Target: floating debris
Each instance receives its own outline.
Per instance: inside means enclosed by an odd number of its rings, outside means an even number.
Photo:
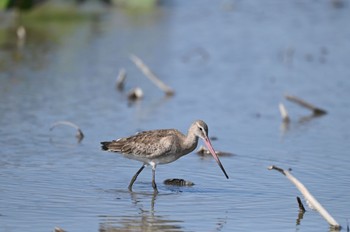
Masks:
[[[202,146],[195,152],[199,155],[204,156],[210,155],[211,157],[211,153],[210,152],[206,147]],[[227,157],[234,156],[234,154],[232,153],[219,151],[215,151],[215,153],[219,156]]]
[[[130,101],[135,101],[143,98],[143,94],[144,96],[142,89],[139,87],[137,87],[129,91],[129,94],[128,92],[127,96]]]
[[[159,88],[163,91],[164,91],[166,95],[171,96],[175,94],[174,90],[173,90],[163,82],[152,72],[148,66],[147,67],[140,58],[135,55],[131,54],[130,57],[130,58],[134,63],[143,73],[146,77],[150,80]]]
[[[295,96],[289,95],[285,95],[285,98],[288,100],[298,104],[303,107],[308,109],[312,111],[314,115],[318,115],[316,116],[327,114],[327,111],[326,111],[311,104]]]
[[[127,74],[125,69],[123,68],[119,70],[118,76],[116,82],[116,88],[120,91],[122,91],[124,88],[126,78]]]
[[[178,179],[174,178],[176,179],[166,179],[164,182],[165,185],[169,185],[182,186],[193,186],[194,184],[193,182],[184,180],[185,179]]]
[[[338,223],[327,211],[314,197],[301,182],[292,175],[291,175],[289,171],[284,170],[280,168],[273,165],[267,168],[270,170],[276,170],[278,171],[287,177],[297,188],[300,191],[311,208],[317,210],[320,214],[332,227],[333,228],[339,231],[341,227]]]
[[[61,125],[65,125],[73,127],[73,128],[77,129],[76,137],[78,140],[78,142],[81,142],[84,137],[84,135],[81,129],[75,124],[69,121],[60,121],[56,122],[51,126],[50,131],[52,131],[56,126]]]

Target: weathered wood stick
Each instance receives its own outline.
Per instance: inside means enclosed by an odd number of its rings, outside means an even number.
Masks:
[[[297,225],[300,225],[300,223],[303,218],[305,211],[306,211],[302,203],[300,198],[298,196],[297,199],[298,204],[299,208],[299,211],[298,216],[296,222]]]
[[[322,115],[327,113],[328,112],[311,104],[295,96],[289,95],[285,95],[285,98],[288,100],[298,104],[301,106],[306,108],[312,111],[316,115]]]
[[[286,123],[290,122],[290,119],[287,111],[283,103],[280,103],[279,106],[280,113],[282,118],[283,122],[287,122]]]
[[[75,124],[69,121],[58,121],[56,122],[51,126],[50,131],[54,129],[56,126],[61,125],[65,125],[70,126],[76,129],[77,131],[76,138],[77,138],[79,142],[84,138],[84,135],[81,129]]]
[[[301,200],[298,196],[297,199],[297,200],[299,208],[300,211],[305,212],[306,211],[304,205],[303,205]]]
[[[301,182],[292,175],[287,171],[273,165],[267,168],[270,170],[276,170],[280,172],[288,178],[297,188],[308,202],[313,209],[317,210],[320,214],[332,227],[337,228],[341,228],[341,227],[338,223],[327,211],[314,197]]]
[[[130,57],[130,58],[134,63],[143,73],[146,77],[150,80],[159,88],[166,93],[166,95],[170,96],[174,95],[175,92],[168,86],[157,77],[150,69],[147,65],[143,63],[143,62],[140,58],[135,55],[131,54]]]

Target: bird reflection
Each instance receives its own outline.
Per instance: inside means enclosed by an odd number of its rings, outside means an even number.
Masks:
[[[102,220],[100,224],[99,232],[108,232],[145,231],[167,231],[178,232],[183,231],[181,226],[179,224],[183,223],[183,221],[175,220],[168,219],[166,216],[156,215],[155,207],[155,203],[158,195],[157,193],[149,194],[130,192],[131,199],[133,204],[139,209],[139,213],[134,215],[114,216],[101,216]],[[150,202],[151,206],[149,210],[145,209],[141,202],[141,197],[143,199],[150,197]]]

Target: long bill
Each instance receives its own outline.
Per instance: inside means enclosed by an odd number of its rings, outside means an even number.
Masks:
[[[219,158],[213,148],[209,139],[209,138],[206,137],[204,140],[205,143],[210,152],[220,167],[227,179],[229,179],[229,177],[226,172],[222,164],[221,163]]]

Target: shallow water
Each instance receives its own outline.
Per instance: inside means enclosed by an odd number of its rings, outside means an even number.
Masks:
[[[305,184],[321,203],[345,229],[349,217],[350,187],[349,183],[350,117],[349,46],[350,30],[347,25],[350,17],[348,3],[339,8],[326,1],[292,1],[276,4],[257,1],[221,1],[216,3],[199,1],[174,1],[149,11],[133,13],[125,10],[109,9],[100,16],[74,21],[29,22],[27,26],[28,36],[22,45],[12,38],[1,43],[0,109],[0,231],[49,231],[58,226],[68,231],[311,231],[330,231],[329,225],[316,211],[308,210],[297,225],[298,207],[295,197],[302,195],[281,173],[266,170],[272,164],[285,168],[293,168],[292,174]],[[160,194],[154,196],[151,185],[151,169],[145,169],[135,184],[133,194],[127,191],[128,183],[141,164],[118,155],[101,151],[99,142],[133,134],[138,131],[161,128],[176,128],[185,132],[194,119],[203,119],[209,126],[209,135],[219,138],[212,143],[215,149],[236,154],[220,158],[231,179],[226,179],[213,159],[199,156],[193,153],[174,162],[157,168],[157,181]],[[138,54],[156,74],[177,92],[173,97],[168,98],[142,75],[127,57],[131,53]],[[319,117],[310,117],[310,112],[284,99],[284,93],[294,94],[327,110],[329,114]],[[86,137],[77,144],[74,129],[62,126],[49,130],[53,123],[61,120],[69,120],[79,125]],[[145,95],[141,101],[129,105],[125,92],[136,86],[142,87]],[[125,91],[120,94],[114,86],[118,71],[122,66],[128,73]],[[194,182],[194,187],[164,186],[163,181],[169,178],[181,178]],[[286,127],[282,124],[278,109],[279,102],[285,103],[292,122]]]

